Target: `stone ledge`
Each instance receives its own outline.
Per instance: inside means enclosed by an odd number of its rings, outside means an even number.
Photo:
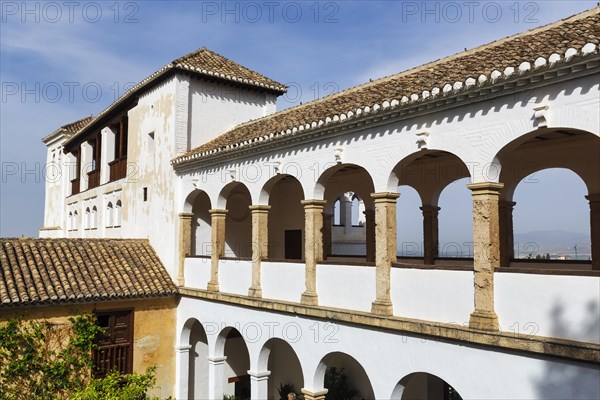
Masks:
[[[354,324],[391,330],[401,333],[431,337],[443,341],[458,342],[498,348],[508,351],[514,351],[597,364],[600,363],[600,345],[591,343],[560,339],[503,332],[493,332],[477,330],[457,325],[396,317],[384,317],[358,311],[319,306],[314,306],[277,300],[258,299],[240,295],[212,292],[200,289],[180,287],[179,295],[232,304],[263,310],[272,311],[322,319],[333,320],[337,322]]]

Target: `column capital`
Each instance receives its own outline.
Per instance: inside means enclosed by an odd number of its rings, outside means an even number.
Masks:
[[[227,357],[225,356],[215,357],[207,356],[207,361],[208,359],[209,364],[218,365],[223,364],[227,359]]]
[[[432,214],[437,214],[441,209],[440,207],[436,206],[429,205],[425,205],[421,207],[419,207],[423,212],[423,214],[429,213]]]
[[[271,373],[271,371],[262,371],[260,372],[249,370],[247,372],[250,377],[257,381],[260,381],[267,380]]]
[[[219,215],[225,216],[228,212],[228,210],[226,209],[209,209],[209,214],[210,212],[211,216],[215,215],[216,216],[221,216]]]
[[[590,203],[596,203],[600,202],[600,193],[595,193],[597,194],[590,194],[585,196],[585,197]]]
[[[265,213],[269,211],[271,208],[271,206],[269,205],[250,205],[249,208],[252,211],[250,212],[255,212],[259,213],[261,212]]]
[[[376,202],[383,202],[394,201],[394,203],[399,196],[400,198],[400,194],[395,192],[374,192],[376,193],[371,193],[370,195],[374,200]]]
[[[176,352],[181,353],[185,353],[189,352],[189,350],[193,347],[190,345],[180,345],[175,347]]]
[[[311,391],[307,389],[303,388],[301,388],[301,392],[306,400],[324,400],[326,395],[328,391],[328,389],[323,389],[316,391]]]
[[[473,195],[480,194],[485,194],[498,195],[504,186],[504,183],[488,182],[478,182],[476,183],[471,183],[466,185],[468,189],[470,189],[473,193]]]
[[[305,209],[310,208],[320,208],[322,209],[327,204],[327,200],[312,199],[308,199],[306,200],[301,200],[301,204],[303,205]]]
[[[193,218],[194,214],[190,212],[181,212],[183,213],[179,213],[178,215],[180,219],[189,219]]]

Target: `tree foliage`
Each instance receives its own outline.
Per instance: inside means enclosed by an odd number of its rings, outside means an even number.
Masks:
[[[70,324],[54,324],[47,321],[25,321],[21,319],[12,319],[0,327],[0,400],[29,400],[33,399],[50,400],[72,399],[77,400],[107,399],[114,400],[147,400],[146,391],[155,385],[154,368],[143,374],[132,374],[124,377],[115,372],[102,379],[92,378],[93,365],[91,357],[92,351],[95,347],[95,339],[103,330],[97,325],[95,316],[91,314],[83,314],[69,319]]]
[[[324,385],[328,390],[326,397],[327,400],[351,400],[360,396],[360,392],[348,381],[348,377],[344,368],[338,370],[336,367],[332,367],[326,370],[324,381]]]

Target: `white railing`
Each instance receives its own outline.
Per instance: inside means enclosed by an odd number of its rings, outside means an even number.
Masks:
[[[392,268],[391,275],[391,295],[394,308],[394,315],[404,317],[450,323],[463,324],[468,323],[470,314],[473,310],[473,272],[456,270],[434,270],[406,268]]]
[[[299,302],[302,294],[305,290],[305,267],[304,263],[279,262],[267,262],[263,261],[261,264],[261,272],[263,296],[264,298],[281,300],[293,302]]]
[[[549,275],[522,273],[495,273],[495,306],[499,321],[502,330],[534,335],[562,338],[596,343],[600,343],[600,277],[593,276]]]
[[[320,305],[362,311],[370,311],[372,303],[375,297],[375,268],[363,266],[335,265],[317,265],[317,290]]]
[[[190,257],[185,259],[184,270],[184,274],[185,286],[193,288],[206,289],[207,285],[210,280],[211,262],[210,258],[202,258]]]
[[[600,343],[600,277],[596,276],[523,273],[519,272],[496,272],[495,277],[495,307],[502,331]],[[394,315],[398,317],[468,325],[469,317],[473,310],[473,272],[468,270],[401,268],[394,267],[391,271],[391,297]],[[376,269],[372,266],[328,264],[317,265],[317,291],[320,306],[368,312],[375,297]],[[300,262],[263,261],[261,275],[263,298],[300,303],[301,294],[305,291],[305,265]],[[220,292],[247,295],[251,284],[252,262],[248,260],[221,259],[219,267]],[[210,278],[210,258],[187,258],[185,264],[185,286],[206,290]]]

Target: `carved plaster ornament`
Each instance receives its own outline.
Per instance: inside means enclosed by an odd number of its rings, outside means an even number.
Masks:
[[[279,174],[281,173],[281,162],[282,161],[278,160],[273,163],[274,167],[274,173],[278,175]]]
[[[338,146],[334,149],[334,153],[335,161],[337,164],[341,164],[342,162],[342,158],[343,148],[342,146]]]
[[[229,172],[229,176],[231,180],[232,181],[236,181],[236,174],[237,172],[235,168],[230,168],[228,172]]]
[[[417,138],[417,139],[416,143],[419,149],[427,149],[428,143],[429,132],[427,131],[421,131],[416,134]]]
[[[534,108],[534,119],[537,124],[538,129],[539,128],[543,128],[548,126],[547,115],[548,117],[547,111],[549,107],[546,105],[539,105],[535,107]]]

